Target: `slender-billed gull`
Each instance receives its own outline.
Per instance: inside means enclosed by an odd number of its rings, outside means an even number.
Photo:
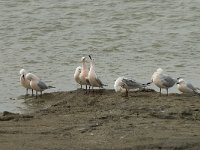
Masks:
[[[134,80],[129,79],[124,77],[121,77],[117,78],[114,84],[114,88],[116,92],[126,93],[126,96],[128,96],[128,91],[131,89],[142,89],[146,87],[146,84],[144,84],[137,82]]]
[[[21,69],[20,72],[20,84],[24,87],[26,88],[26,95],[28,95],[28,89],[32,89],[32,97],[33,95],[33,90],[30,85],[30,80],[27,79],[26,76],[28,74],[26,70],[25,69]],[[36,77],[39,81],[39,79],[36,75],[32,74],[34,77],[35,75],[35,79]]]
[[[94,86],[95,87],[103,88],[103,86],[107,86],[102,83],[102,82],[97,76],[95,72],[95,68],[94,59],[93,60],[89,54],[89,58],[91,59],[90,65],[90,69],[88,74],[88,78],[86,79],[88,79],[90,84],[92,86],[92,90]]]
[[[88,74],[88,71],[86,63],[87,62],[85,57],[83,57],[81,58],[82,66],[81,72],[79,76],[81,85],[86,85],[86,94],[87,92],[87,85],[91,85],[90,84],[87,78]]]
[[[200,90],[199,88],[193,86],[191,83],[187,83],[184,79],[180,78],[179,78],[177,83],[177,87],[180,92],[185,93],[198,93],[198,90]]]
[[[161,94],[161,89],[163,88],[167,90],[167,96],[168,94],[168,89],[174,86],[174,85],[177,81],[178,80],[174,79],[171,77],[167,75],[163,74],[163,70],[160,68],[158,68],[156,72],[154,72],[151,79],[153,81],[149,82],[151,83],[153,82],[156,86],[160,88],[160,96]]]
[[[30,79],[30,85],[32,89],[36,91],[36,99],[37,97],[37,93],[38,91],[41,92],[41,96],[42,95],[42,91],[43,91],[50,88],[54,88],[56,87],[48,86],[42,81],[35,77],[33,74],[29,73],[26,75],[26,77],[29,81]]]
[[[74,74],[74,78],[77,83],[81,85],[81,89],[82,89],[82,85],[80,79],[81,68],[82,69],[79,65],[79,67],[77,67]]]

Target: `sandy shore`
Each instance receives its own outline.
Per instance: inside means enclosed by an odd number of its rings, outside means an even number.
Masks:
[[[112,90],[104,90],[100,93],[90,94],[84,94],[84,91],[78,90],[77,91],[65,92],[59,92],[44,94],[42,98],[30,98],[25,102],[35,105],[45,105],[46,108],[33,113],[25,114],[13,114],[5,111],[0,118],[0,149],[5,150],[56,150],[79,149],[136,149],[140,150],[147,149],[157,149],[196,150],[200,150],[200,96],[196,95],[187,95],[171,94],[167,97],[166,95],[160,96],[157,92],[151,91],[135,92],[131,92],[128,98],[123,97]]]

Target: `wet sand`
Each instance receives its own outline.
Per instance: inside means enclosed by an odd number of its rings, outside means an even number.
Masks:
[[[84,91],[76,90],[77,91],[48,93],[37,99],[31,97],[26,99],[26,103],[38,106],[46,106],[46,108],[40,109],[36,112],[24,114],[15,114],[7,112],[2,112],[0,119],[0,149],[11,150],[56,150],[79,149],[136,149],[140,150],[147,149],[151,149],[200,150],[200,96],[196,95],[187,95],[171,94],[167,97],[166,95],[159,96],[159,93],[153,91],[131,92],[128,98],[115,93],[113,90],[103,90],[99,93],[91,94],[84,94]]]

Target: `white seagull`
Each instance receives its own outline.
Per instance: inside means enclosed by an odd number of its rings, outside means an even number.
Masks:
[[[82,85],[80,79],[81,68],[82,69],[79,65],[79,67],[77,67],[74,74],[74,78],[77,83],[81,85],[81,89],[82,89]]]
[[[86,58],[84,57],[81,58],[82,66],[81,72],[79,76],[80,80],[80,84],[82,85],[86,85],[86,94],[87,92],[87,85],[91,85],[90,84],[87,78],[88,74],[88,71],[86,63]]]
[[[38,91],[41,92],[41,96],[42,95],[42,91],[43,91],[50,88],[54,88],[56,87],[48,86],[43,82],[34,76],[33,74],[29,73],[26,75],[26,77],[29,81],[30,79],[30,85],[32,89],[36,91],[36,99],[37,97],[37,93]]]
[[[177,83],[177,87],[180,92],[185,93],[199,93],[198,90],[200,90],[199,88],[193,86],[191,83],[187,83],[186,81],[181,78],[179,78]]]
[[[29,80],[26,78],[27,72],[25,69],[21,69],[20,72],[20,84],[24,87],[26,88],[26,95],[28,95],[28,89],[32,89],[32,97],[33,95],[33,90],[30,85],[30,80]],[[36,77],[39,81],[39,79],[36,75],[32,74],[34,77],[35,75],[35,79]]]
[[[90,65],[90,69],[88,74],[88,78],[86,79],[88,79],[90,84],[92,86],[92,90],[94,86],[95,87],[103,88],[103,86],[107,86],[102,83],[102,82],[97,76],[95,72],[95,68],[94,59],[93,60],[89,54],[89,58],[91,59]]]
[[[128,96],[128,91],[131,89],[142,89],[146,87],[146,84],[144,84],[137,82],[134,80],[129,79],[124,77],[121,77],[117,78],[114,84],[114,88],[116,92],[126,93],[126,96]]]
[[[167,97],[168,95],[168,89],[174,86],[174,85],[177,81],[178,80],[174,79],[171,77],[167,75],[163,74],[163,70],[160,68],[158,68],[156,72],[154,72],[151,79],[153,81],[149,82],[151,83],[153,82],[156,86],[160,88],[160,96],[161,94],[161,89],[163,88],[167,90]]]

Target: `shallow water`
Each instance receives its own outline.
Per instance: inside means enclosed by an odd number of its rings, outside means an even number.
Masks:
[[[199,75],[200,51],[200,31],[199,27],[200,21],[200,0],[195,0],[191,1],[185,0],[165,1],[151,0],[147,1],[141,0],[114,0],[104,0],[98,1],[84,0],[80,1],[76,0],[70,0],[66,1],[62,0],[57,1],[51,0],[23,1],[25,0],[9,1],[4,0],[0,2],[0,66],[1,70],[0,75],[1,89],[0,108],[0,112],[6,110],[15,112],[19,112],[28,109],[24,98],[25,90],[19,85],[19,70],[23,68],[38,75],[44,81],[50,85],[56,86],[56,89],[45,91],[48,92],[72,90],[78,88],[73,79],[74,69],[81,64],[80,57],[90,54],[95,58],[97,75],[109,86],[106,88],[113,88],[113,84],[115,79],[120,76],[125,76],[130,77],[142,82],[148,82],[152,74],[158,67],[162,67],[167,73],[174,77],[184,77],[189,81],[200,87]],[[175,87],[169,92],[178,92]]]

